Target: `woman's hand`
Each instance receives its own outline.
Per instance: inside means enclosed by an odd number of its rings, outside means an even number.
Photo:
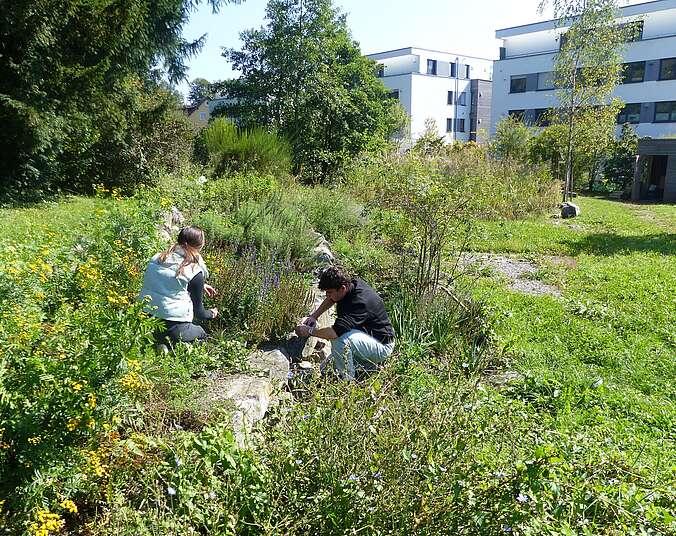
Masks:
[[[214,297],[216,294],[217,293],[215,289],[211,286],[205,283],[204,286],[205,293],[206,293],[208,297]]]
[[[301,319],[300,324],[305,325],[312,327],[312,326],[316,326],[317,322],[317,319],[312,316],[308,316]]]

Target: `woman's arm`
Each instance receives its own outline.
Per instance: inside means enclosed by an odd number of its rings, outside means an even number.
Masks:
[[[193,303],[193,312],[195,317],[201,319],[214,319],[217,315],[217,309],[205,309],[203,305],[203,296],[205,289],[205,282],[204,275],[200,270],[189,283],[187,289]]]

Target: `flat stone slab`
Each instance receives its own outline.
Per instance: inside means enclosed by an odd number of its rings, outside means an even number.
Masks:
[[[290,369],[289,361],[285,355],[278,349],[266,351],[257,351],[253,353],[247,358],[247,362],[250,369],[264,374],[269,379],[282,382],[286,381],[287,375]]]
[[[272,401],[273,385],[269,379],[241,374],[214,378],[205,393],[206,403],[229,401],[234,405],[234,410],[231,415],[234,434],[239,447],[245,446],[246,440],[254,425],[265,416]]]

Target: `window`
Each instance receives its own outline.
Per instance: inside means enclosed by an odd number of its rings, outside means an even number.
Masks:
[[[521,109],[522,110],[509,110],[508,115],[509,117],[519,121],[523,121],[525,116],[525,110]]]
[[[660,80],[671,80],[676,79],[676,58],[670,58],[661,60],[660,65]]]
[[[676,122],[676,101],[669,102],[660,102],[656,103],[655,113],[655,117],[654,122]]]
[[[642,40],[644,25],[644,21],[636,21],[632,22],[626,23],[619,25],[620,29],[627,31],[627,41],[632,42]]]
[[[470,79],[470,65],[465,65],[466,72],[465,73],[465,77],[466,79]]]
[[[521,93],[526,92],[526,83],[527,79],[526,76],[512,76],[510,84],[510,93]]]
[[[458,96],[458,100],[457,104],[462,106],[466,106],[467,97],[467,93],[466,91],[461,93]]]
[[[640,122],[640,117],[641,103],[634,103],[632,104],[626,104],[622,110],[619,113],[617,117],[617,124],[622,124],[626,123],[637,124]]]
[[[544,108],[546,109],[535,109],[535,114],[534,125],[540,127],[546,127],[551,124],[550,113],[550,109]]]
[[[428,59],[427,62],[427,74],[432,75],[436,75],[437,73],[437,60]]]
[[[645,75],[645,69],[646,65],[645,62],[635,62],[623,64],[622,84],[625,84],[643,82]]]
[[[199,115],[199,119],[202,121],[206,120],[206,112],[200,112]]]
[[[399,97],[400,93],[399,89],[395,89],[395,90],[390,91],[388,95],[389,98],[399,100]]]
[[[451,118],[447,118],[446,127],[446,132],[452,132],[453,130],[453,119]]]
[[[450,68],[451,66],[451,72],[450,76],[454,78],[456,77],[457,73],[457,65],[454,61],[454,63],[451,63]]]
[[[547,90],[551,90],[555,88],[554,83],[554,72],[542,72],[538,73],[538,77],[537,90],[540,91]]]
[[[383,64],[378,64],[376,67],[376,73],[377,77],[381,78],[384,77],[385,68]]]
[[[456,119],[456,131],[459,132],[465,132],[465,119]]]
[[[448,91],[447,94],[447,104],[449,105],[453,105],[454,103],[454,92],[452,91]]]

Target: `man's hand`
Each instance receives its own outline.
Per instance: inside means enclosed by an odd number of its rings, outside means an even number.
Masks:
[[[213,308],[209,311],[213,313],[213,315],[212,319],[216,318],[218,315],[218,310],[217,308]]]
[[[305,317],[301,320],[300,324],[305,325],[312,327],[312,326],[316,326],[317,322],[317,319],[310,315],[310,316]]]
[[[204,290],[208,297],[214,297],[216,294],[216,290],[211,286],[207,284],[204,284]]]
[[[309,337],[310,335],[310,326],[304,323],[302,323],[295,327],[295,333],[300,337]]]

